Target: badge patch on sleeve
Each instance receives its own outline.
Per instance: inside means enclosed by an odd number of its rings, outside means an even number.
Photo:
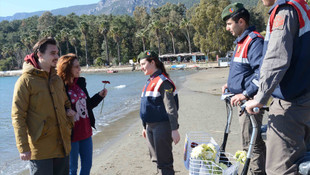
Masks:
[[[283,14],[278,14],[275,18],[273,22],[272,30],[273,28],[273,30],[277,29],[279,30],[283,30],[285,22],[286,16],[282,15]]]
[[[174,92],[173,91],[173,88],[169,89],[165,89],[165,92],[170,93]]]

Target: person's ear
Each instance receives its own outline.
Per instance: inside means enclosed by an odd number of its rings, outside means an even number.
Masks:
[[[151,64],[154,64],[155,66],[155,61],[153,60],[152,59]]]
[[[244,26],[246,24],[244,19],[242,18],[241,17],[238,21],[238,24]]]
[[[38,57],[42,57],[42,53],[39,51],[38,50],[37,55]]]

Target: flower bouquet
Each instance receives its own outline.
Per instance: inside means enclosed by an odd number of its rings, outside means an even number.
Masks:
[[[219,161],[218,157],[219,153],[216,148],[212,143],[207,143],[209,144],[201,144],[197,146],[193,149],[191,153],[190,166],[190,175],[204,175],[219,174],[232,175],[236,175],[238,171],[239,166],[239,162],[234,162],[234,158],[231,154],[227,153],[224,153],[233,164],[229,167],[224,163]]]
[[[201,144],[206,144],[210,143],[214,145],[216,150],[218,151],[219,149],[219,147],[215,140],[209,134],[205,132],[199,131],[193,131],[186,134],[184,148],[184,162],[185,168],[189,170],[189,166],[191,157],[192,150],[196,147]]]
[[[215,160],[217,151],[216,150],[214,145],[210,143],[206,144],[201,144],[197,146],[194,148],[193,149],[191,153],[191,157],[196,159],[205,160],[209,160],[214,162]]]
[[[244,165],[244,164],[246,160],[246,156],[247,156],[245,151],[240,151],[240,150],[236,152],[234,156],[235,159],[239,162]]]
[[[215,147],[212,143],[207,143],[209,144],[201,144],[197,146],[194,148],[193,149],[191,153],[191,160],[199,160],[194,162],[196,163],[192,163],[193,166],[190,167],[190,170],[192,170],[192,175],[209,174],[212,172],[212,164],[215,163],[216,155],[217,155],[217,151]]]

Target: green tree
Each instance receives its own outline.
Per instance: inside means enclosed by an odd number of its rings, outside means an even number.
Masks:
[[[225,30],[225,22],[221,20],[221,15],[222,11],[230,2],[227,0],[201,0],[199,6],[197,6],[195,10],[196,14],[192,17],[191,22],[195,28],[196,32],[194,36],[194,44],[203,52],[207,55],[208,53],[213,52],[219,53],[222,55],[232,48],[233,38],[230,33]]]
[[[122,39],[121,36],[122,38],[121,34],[122,36],[120,29],[116,24],[114,27],[113,25],[110,31],[111,35],[112,34],[114,42],[115,41],[117,45],[117,50],[118,60],[119,66],[121,63],[121,57],[120,44]]]
[[[83,21],[81,23],[80,21],[80,26],[79,26],[82,33],[84,37],[85,45],[85,53],[86,58],[85,60],[87,66],[88,64],[88,58],[87,53],[88,55],[87,44],[87,37],[89,29],[89,24],[88,26],[87,22]]]
[[[137,39],[141,39],[142,43],[142,48],[144,52],[146,49],[146,47],[148,36],[147,36],[149,31],[148,28],[148,26],[150,22],[150,16],[147,12],[147,8],[145,7],[143,7],[137,6],[134,11],[133,13],[133,17],[136,28],[135,32],[136,30],[135,36]],[[139,43],[137,48],[139,48],[138,53],[141,51],[141,46],[140,42],[137,43]]]
[[[78,35],[79,37],[79,31],[76,29],[74,29],[70,31],[69,36],[69,40],[70,44],[74,47],[75,51],[75,53],[78,57],[78,52],[77,48],[79,44]]]
[[[142,29],[137,31],[135,36],[138,38],[141,38],[143,46],[143,51],[147,50],[146,49],[146,45],[145,47],[146,43],[147,31],[147,29]]]
[[[161,29],[163,28],[163,24],[158,20],[153,20],[155,21],[152,21],[148,27],[148,30],[153,31],[155,33],[157,40],[158,54],[161,55],[160,39]]]
[[[42,37],[40,38],[53,37],[55,32],[53,27],[51,26],[48,27],[44,30],[42,31],[40,35]]]
[[[68,28],[63,28],[60,32],[61,37],[61,41],[66,43],[66,53],[69,53],[69,32],[70,32]]]
[[[180,24],[180,28],[184,30],[185,32],[185,36],[187,40],[188,46],[188,50],[190,54],[192,52],[191,43],[190,30],[191,24],[189,20],[185,18],[183,18]]]
[[[21,36],[21,40],[22,44],[26,47],[28,52],[31,52],[31,49],[32,47],[30,43],[29,35],[27,34],[22,34]]]
[[[267,22],[269,17],[268,10],[269,12],[269,7],[264,6],[262,2],[263,1],[258,1],[256,7],[250,9],[250,23],[255,25],[257,30],[257,31],[261,32],[265,30],[266,28]]]
[[[56,19],[52,14],[52,13],[48,11],[46,12],[45,12],[39,17],[38,22],[37,29],[40,31],[42,31],[46,29],[51,26],[54,26],[55,22],[56,24]]]
[[[14,44],[13,48],[15,55],[15,60],[17,64],[17,68],[19,68],[19,70],[22,66],[23,61],[23,57],[22,52],[23,54],[22,50],[23,48],[21,43],[18,42]]]
[[[105,44],[104,43],[106,54],[107,59],[106,59],[108,66],[110,63],[109,53],[108,38],[108,34],[110,26],[109,21],[105,19],[101,22],[99,30],[102,35],[103,35]]]
[[[133,17],[136,25],[136,28],[141,29],[146,27],[147,25],[148,27],[150,16],[147,12],[147,8],[146,7],[142,7],[138,6],[136,7],[135,8],[135,9],[133,13]]]
[[[164,28],[168,35],[169,34],[171,37],[173,49],[173,53],[176,54],[175,45],[174,33],[176,26],[174,23],[170,22],[169,23],[168,22]]]
[[[55,37],[55,38],[57,42],[57,46],[59,49],[59,54],[62,55],[62,50],[60,46],[61,46],[62,42],[62,40],[61,33],[57,33]]]
[[[0,70],[3,71],[11,70],[12,66],[12,62],[13,58],[12,57],[8,57],[10,58],[2,59],[0,61]]]

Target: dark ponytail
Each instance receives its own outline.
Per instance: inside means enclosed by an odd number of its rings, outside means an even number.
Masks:
[[[162,62],[156,57],[146,57],[148,58],[143,58],[145,59],[149,62],[151,63],[152,61],[152,59],[155,63],[156,68],[161,70],[163,74],[165,74],[168,78],[169,76],[169,75],[166,70],[164,65],[163,62]],[[140,63],[140,60],[139,61]]]
[[[158,68],[161,69],[162,72],[168,77],[169,77],[169,75],[166,70],[164,65],[163,62],[159,61],[159,65]]]

